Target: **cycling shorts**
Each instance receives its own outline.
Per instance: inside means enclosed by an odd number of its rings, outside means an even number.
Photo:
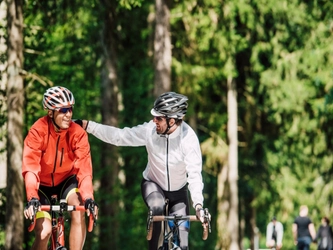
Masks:
[[[57,195],[57,201],[59,201],[62,199],[66,199],[66,203],[68,201],[68,197],[72,194],[75,193],[79,193],[78,186],[78,182],[76,176],[77,175],[72,175],[58,185],[53,187],[44,186],[40,186],[38,192],[39,197],[40,199],[40,203],[43,205],[50,205],[51,203],[51,198],[53,195]],[[36,213],[36,218],[46,218],[44,217],[51,219],[50,213],[46,211],[40,211]]]

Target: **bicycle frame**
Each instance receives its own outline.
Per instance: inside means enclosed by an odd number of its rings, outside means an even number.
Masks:
[[[186,221],[197,221],[197,220],[196,216],[190,216],[188,217],[180,216],[174,215],[176,216],[166,216],[166,218],[164,218],[164,234],[163,245],[160,250],[167,250],[171,249],[180,250],[179,226]]]
[[[51,216],[52,231],[51,233],[49,250],[66,250],[65,243],[65,219],[64,214],[65,212],[80,211],[86,211],[85,207],[83,205],[77,206],[72,205],[68,205],[65,200],[60,200],[59,206],[57,203],[57,197],[52,195],[51,200],[51,205],[42,205],[40,210],[50,212]],[[95,224],[95,220],[94,215],[90,212],[88,228],[88,232],[91,232]],[[29,233],[34,229],[36,221],[35,216],[28,229]]]
[[[152,215],[152,211],[150,211],[148,216],[147,227],[147,240],[150,240],[152,236],[153,226],[153,222],[164,221],[164,237],[162,250],[168,250],[170,246],[172,248],[169,249],[180,249],[178,245],[179,245],[178,228],[179,227],[178,222],[181,221],[201,221],[194,215],[190,215],[186,216],[180,215],[171,215],[167,216],[163,215],[159,216],[154,216]],[[202,223],[203,229],[202,239],[205,240],[208,238],[208,231],[210,234],[211,230],[210,223],[210,218],[208,218],[208,214],[209,214],[207,209],[205,209],[205,215],[207,215],[206,219],[207,221],[206,223]],[[169,227],[169,222],[173,222],[173,227]],[[170,243],[171,238],[172,242]],[[167,231],[170,230],[169,232]]]

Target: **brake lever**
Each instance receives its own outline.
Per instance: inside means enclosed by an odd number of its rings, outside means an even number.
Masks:
[[[96,217],[95,211],[94,207],[96,206],[92,206],[88,208],[90,209],[89,210],[93,217],[94,221],[94,228],[96,225],[96,220],[97,222]]]
[[[33,205],[33,210],[34,214],[31,219],[31,222],[28,228],[29,233],[30,232],[33,231],[36,223],[36,214],[38,210],[38,207],[34,206]]]
[[[208,210],[208,208],[206,208],[204,209],[205,213],[205,216],[208,226],[209,233],[211,233],[211,223],[210,225],[211,220],[211,216]]]

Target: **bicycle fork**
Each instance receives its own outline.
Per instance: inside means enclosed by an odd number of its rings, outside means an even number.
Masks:
[[[64,234],[64,219],[61,215],[58,219],[58,230],[57,243],[58,247],[63,247],[65,243],[64,240],[65,239]],[[65,248],[61,248],[59,249],[63,249]]]
[[[56,213],[57,212],[51,211],[52,219],[52,245],[52,249],[61,250],[66,250],[65,244],[64,227],[64,223],[63,210],[61,210],[57,218]],[[55,205],[57,201],[57,196],[55,195],[51,197],[51,201],[52,205]],[[63,203],[59,205],[62,207]]]
[[[61,250],[67,250],[67,248],[63,245],[65,245],[64,226],[64,219],[62,215],[61,214],[57,220],[54,216],[52,219],[52,249]],[[51,212],[54,213],[56,212]]]

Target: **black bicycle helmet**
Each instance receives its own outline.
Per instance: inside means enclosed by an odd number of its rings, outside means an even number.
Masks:
[[[76,103],[75,102],[74,96],[71,91],[64,87],[58,86],[48,88],[44,94],[43,100],[42,104],[44,109],[55,110],[59,110],[60,108],[72,106]]]
[[[188,99],[186,96],[173,92],[166,92],[159,96],[154,103],[154,107],[151,111],[152,116],[164,116],[168,118],[172,118],[181,119],[184,117],[187,111],[188,103],[187,104]]]

